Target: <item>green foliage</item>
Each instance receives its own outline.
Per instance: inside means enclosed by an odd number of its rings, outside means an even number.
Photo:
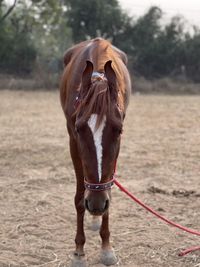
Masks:
[[[67,26],[66,19],[64,15],[65,11],[65,7],[61,1],[53,0],[43,1],[45,0],[33,0],[29,8],[32,13],[32,17],[34,17],[34,26],[32,34],[33,41],[35,45],[37,52],[37,63],[36,61],[37,68],[42,69],[48,72],[58,72],[62,65],[62,59],[65,49],[72,45],[71,29]]]
[[[186,75],[192,80],[196,82],[200,82],[200,33],[197,29],[193,37],[189,36],[188,36],[185,42],[185,47],[184,45],[185,51],[185,59]]]
[[[121,10],[117,0],[109,0],[111,1],[103,0],[83,0],[85,1],[79,0],[67,0],[66,2],[67,10],[66,14],[68,19],[68,25],[72,28],[73,38],[75,42],[81,41],[89,38],[93,38],[97,36],[101,36],[105,38],[109,38],[113,39],[123,30],[126,20],[126,16]]]
[[[153,14],[152,10],[149,10],[150,14],[142,18],[147,19],[145,24],[143,19],[143,28],[138,22],[132,30],[135,31],[135,36],[136,40],[132,42],[137,44],[135,46],[136,60],[136,67],[138,72],[149,78],[167,76],[177,72],[181,65],[184,64],[183,43],[184,42],[183,38],[184,36],[182,24],[181,19],[177,17],[174,17],[169,24],[162,29],[160,25],[161,14]],[[143,33],[138,33],[138,27],[142,32]],[[138,43],[138,36],[142,37]],[[157,13],[156,9],[153,10]]]
[[[24,0],[19,0],[17,5],[11,16],[10,16],[0,24],[0,72],[9,73],[24,74],[32,72],[37,64],[41,65],[40,68],[52,69],[52,71],[58,71],[62,55],[65,49],[72,44],[71,37],[71,30],[66,26],[66,22],[63,16],[63,7],[60,2],[54,0],[42,1],[38,0],[38,1],[27,2]],[[4,6],[0,4],[0,14],[5,13],[1,10],[6,7],[4,2]]]
[[[129,66],[131,71],[136,75],[143,76],[150,79],[171,76],[183,75],[193,81],[200,81],[200,32],[198,28],[194,28],[194,35],[190,32],[186,31],[185,22],[181,17],[175,17],[167,24],[163,26],[163,13],[161,9],[155,6],[151,7],[145,14],[137,19],[132,18],[122,10],[117,0],[63,0],[59,1],[55,0],[18,0],[16,6],[8,6],[4,0],[0,0],[0,72],[19,73],[29,73],[37,71],[40,76],[43,71],[47,77],[51,77],[53,72],[58,72],[62,65],[62,57],[65,50],[74,43],[98,36],[111,40],[113,44],[126,52],[129,57]],[[10,11],[9,16],[4,16]]]
[[[36,57],[36,51],[33,44],[31,40],[30,29],[27,22],[26,17],[22,14],[21,9],[21,5],[20,8],[15,11],[9,19],[7,18],[1,22],[0,27],[0,71],[7,73],[13,73],[13,72],[17,74],[30,73],[32,69],[34,61]],[[3,14],[3,11],[0,12]]]
[[[171,21],[160,33],[156,39],[155,43],[154,56],[154,68],[152,71],[154,76],[158,75],[163,76],[170,75],[174,73],[175,72],[180,72],[180,68],[184,63],[184,52],[183,47],[184,39],[183,41],[184,34],[183,29],[183,25],[181,21],[181,18],[177,17],[173,17]]]
[[[161,32],[160,20],[162,17],[162,11],[156,7],[152,7],[144,16],[140,17],[132,27],[130,36],[132,45],[132,51],[130,51],[133,56],[134,60],[134,68],[138,73],[142,73],[144,76],[148,76],[154,71],[155,57],[156,53],[155,50],[158,46],[157,41],[159,36]]]

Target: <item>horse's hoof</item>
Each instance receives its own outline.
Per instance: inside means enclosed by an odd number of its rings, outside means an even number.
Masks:
[[[84,256],[76,256],[74,255],[69,266],[70,267],[88,267],[86,260]]]
[[[91,223],[90,229],[93,231],[98,231],[100,229],[101,225],[101,217],[99,216],[93,216],[92,221],[92,225]]]
[[[116,264],[118,261],[118,260],[113,249],[105,250],[102,249],[100,257],[101,262],[105,265],[108,266]]]

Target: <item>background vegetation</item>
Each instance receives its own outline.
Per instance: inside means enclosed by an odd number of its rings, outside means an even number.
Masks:
[[[0,69],[1,77],[7,75],[12,75],[24,77],[34,77],[34,79],[43,82],[42,86],[48,87],[55,86],[54,82],[58,80],[58,75],[62,69],[62,57],[65,50],[74,43],[90,38],[98,36],[110,39],[112,43],[126,52],[129,57],[129,69],[137,77],[143,77],[143,82],[145,79],[152,80],[168,77],[175,79],[196,83],[200,82],[200,30],[196,27],[188,27],[182,17],[174,17],[166,24],[163,23],[163,11],[158,7],[154,6],[149,9],[147,13],[137,19],[131,17],[122,10],[117,0],[59,0],[32,0],[28,1],[24,0],[15,0],[13,5],[7,3],[3,0],[0,0]]]

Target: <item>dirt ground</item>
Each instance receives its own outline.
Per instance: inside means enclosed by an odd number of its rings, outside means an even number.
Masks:
[[[70,259],[74,248],[75,222],[75,211],[73,203],[75,188],[74,172],[69,154],[68,139],[65,127],[65,120],[59,104],[58,92],[37,92],[7,91],[0,91],[0,267],[22,267],[26,266],[63,267],[69,266]],[[162,214],[185,226],[200,230],[200,96],[148,96],[138,95],[132,97],[125,123],[120,155],[117,167],[119,181],[133,193]],[[200,244],[200,238],[186,234],[163,223],[134,203],[115,187],[112,191],[113,196],[110,220],[112,243],[119,258],[118,266],[129,267],[200,267],[200,251],[180,258],[177,253],[182,249]],[[104,266],[99,263],[100,239],[98,233],[93,232],[89,229],[91,218],[87,213],[85,226],[87,239],[86,250],[89,266],[97,267]]]

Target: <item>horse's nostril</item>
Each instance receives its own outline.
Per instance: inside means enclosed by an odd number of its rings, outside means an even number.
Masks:
[[[85,200],[85,207],[88,211],[89,209],[88,200],[86,198]]]

